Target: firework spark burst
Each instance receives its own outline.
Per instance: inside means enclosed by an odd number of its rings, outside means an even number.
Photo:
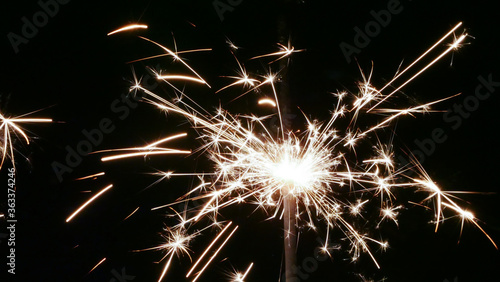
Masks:
[[[13,117],[7,117],[0,113],[0,151],[1,155],[0,169],[1,169],[6,159],[10,159],[14,167],[15,165],[14,152],[15,150],[13,138],[17,137],[26,143],[26,145],[30,144],[30,138],[20,124],[39,123],[49,123],[53,120],[49,118],[29,118],[30,113],[19,116]]]
[[[373,250],[388,249],[388,242],[375,239],[370,234],[384,223],[398,224],[398,216],[406,206],[396,201],[397,190],[411,189],[424,195],[418,205],[433,206],[435,230],[447,219],[459,217],[463,226],[465,222],[470,222],[478,228],[496,248],[496,244],[481,226],[472,213],[458,204],[459,200],[453,193],[441,190],[414,158],[411,166],[399,168],[393,157],[395,153],[391,141],[386,144],[379,141],[368,153],[357,153],[374,139],[380,140],[377,132],[394,124],[395,120],[404,116],[431,112],[430,106],[454,96],[404,108],[382,108],[390,98],[442,58],[463,44],[468,35],[454,36],[461,26],[460,22],[412,63],[380,89],[372,84],[372,70],[359,84],[359,92],[354,94],[343,92],[335,94],[336,102],[328,120],[318,121],[304,116],[305,126],[303,130],[289,130],[284,127],[277,91],[279,80],[277,73],[269,72],[264,78],[252,77],[238,60],[238,76],[224,76],[235,81],[215,92],[239,85],[246,90],[236,98],[258,91],[273,94],[260,100],[259,104],[276,110],[280,125],[277,129],[267,126],[267,121],[274,115],[260,116],[252,114],[232,114],[220,106],[212,115],[177,87],[173,83],[196,83],[211,87],[179,54],[193,51],[178,52],[146,38],[141,38],[161,48],[165,53],[147,59],[168,56],[185,68],[187,73],[164,75],[157,71],[157,79],[169,85],[178,96],[173,102],[143,87],[138,79],[130,89],[135,93],[142,92],[144,101],[169,114],[179,115],[191,123],[203,145],[192,151],[168,148],[158,146],[170,140],[187,137],[187,133],[179,133],[140,147],[101,151],[108,154],[101,161],[112,161],[130,157],[172,154],[196,154],[205,156],[214,164],[210,173],[165,171],[157,173],[162,179],[178,176],[197,176],[201,182],[175,201],[156,208],[173,210],[179,225],[165,228],[165,244],[150,249],[164,250],[166,263],[158,281],[163,280],[175,255],[190,254],[189,243],[207,230],[219,229],[217,236],[208,242],[206,249],[194,262],[186,277],[198,279],[238,229],[230,222],[219,222],[218,217],[226,207],[244,204],[254,205],[269,219],[284,220],[285,234],[292,236],[296,227],[325,233],[326,239],[321,249],[329,255],[332,248],[329,243],[334,231],[340,232],[349,244],[349,251],[354,262],[365,252],[380,269]],[[270,66],[302,50],[296,50],[289,43],[287,47],[279,43],[279,51],[257,56],[250,59],[271,59]],[[243,281],[253,267],[253,261],[244,273],[234,271],[230,281]],[[196,202],[196,208],[177,211],[173,207],[181,203],[187,207],[189,202]],[[358,119],[370,113],[373,124],[360,126]],[[366,215],[370,203],[377,203],[377,214]],[[440,44],[451,41],[445,50],[433,55]],[[417,61],[429,61],[423,67],[416,69]],[[192,226],[204,226],[190,233]],[[287,203],[293,203],[293,208],[286,208]],[[358,226],[373,226],[365,230]],[[409,77],[403,80],[403,74]]]

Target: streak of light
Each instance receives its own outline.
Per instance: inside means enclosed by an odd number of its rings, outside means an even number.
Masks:
[[[193,280],[192,282],[194,282],[198,280],[198,279],[204,271],[216,256],[219,252],[225,245],[235,232],[238,228],[238,226],[236,226],[233,230],[219,247],[210,258],[203,268],[199,271],[197,275]]]
[[[138,29],[147,29],[148,27],[147,25],[141,24],[131,24],[117,29],[108,33],[107,36],[109,36],[118,33],[122,32],[127,31]]]
[[[139,207],[136,208],[136,209],[125,218],[124,219],[123,221],[127,220],[129,218],[139,210]]]
[[[87,176],[75,179],[76,180],[83,180],[92,178],[96,178],[100,176],[104,176],[105,174],[105,172],[102,172],[98,173]]]
[[[93,267],[88,273],[91,273],[93,271],[104,262],[105,262],[107,258],[106,257],[104,258]]]
[[[112,184],[107,186],[100,191],[86,202],[83,204],[74,212],[66,219],[66,222],[69,222],[87,206],[104,193],[113,187],[113,185]]]
[[[276,102],[275,104],[274,100],[267,98],[263,98],[258,101],[259,106],[260,105],[269,105],[273,107],[276,107]]]
[[[188,278],[202,260],[204,257],[213,246],[225,232],[230,226],[231,226],[232,222],[229,222],[211,242],[210,244],[200,256],[193,266],[191,268],[186,275],[186,278]]]

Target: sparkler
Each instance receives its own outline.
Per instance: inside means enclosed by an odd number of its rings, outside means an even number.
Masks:
[[[365,227],[374,215],[364,216],[366,206],[373,202],[379,202],[379,219],[375,221],[377,229],[384,222],[398,223],[397,217],[404,206],[395,202],[397,189],[413,189],[426,195],[418,205],[434,204],[434,219],[436,232],[444,220],[457,216],[464,222],[472,222],[497,249],[497,245],[480,225],[472,213],[459,205],[456,196],[439,188],[413,157],[412,166],[397,168],[393,159],[394,151],[391,143],[374,145],[369,154],[358,154],[357,149],[366,145],[382,129],[390,126],[399,117],[429,112],[431,106],[450,97],[402,109],[380,107],[387,101],[427,69],[462,44],[467,37],[465,33],[454,39],[447,49],[434,57],[422,68],[415,70],[417,62],[428,58],[441,43],[449,39],[462,24],[459,23],[421,56],[380,89],[371,83],[372,73],[367,77],[363,75],[358,94],[336,93],[336,102],[329,118],[322,122],[310,119],[304,113],[305,129],[292,131],[284,128],[281,110],[276,89],[279,83],[277,74],[270,72],[263,79],[252,78],[237,59],[239,76],[227,76],[235,81],[217,91],[240,85],[246,89],[238,98],[258,90],[273,94],[258,103],[276,109],[280,124],[277,129],[266,126],[266,121],[272,116],[234,115],[220,107],[212,115],[174,85],[174,80],[211,86],[179,54],[193,51],[177,52],[151,40],[142,38],[161,48],[166,54],[149,57],[169,56],[185,67],[188,74],[162,75],[158,72],[157,79],[163,81],[179,94],[178,98],[173,102],[145,88],[137,80],[131,91],[144,93],[144,101],[167,113],[179,115],[191,123],[202,143],[195,151],[158,147],[171,139],[188,137],[186,133],[180,133],[140,147],[101,151],[105,153],[116,152],[101,159],[105,162],[132,157],[171,154],[203,154],[213,162],[214,169],[208,173],[167,171],[158,173],[161,179],[177,176],[198,176],[200,183],[175,201],[154,209],[170,208],[180,222],[175,226],[165,228],[165,244],[150,249],[164,250],[166,263],[159,279],[163,280],[175,255],[189,254],[189,243],[206,230],[216,227],[221,229],[194,263],[186,278],[198,279],[238,229],[229,222],[218,222],[218,216],[227,207],[243,204],[251,204],[268,215],[268,219],[283,220],[285,238],[297,236],[297,227],[326,232],[326,239],[322,249],[330,255],[330,238],[335,229],[340,231],[349,243],[352,260],[356,260],[365,252],[379,268],[372,245],[385,250],[389,243],[369,236],[371,229],[361,230],[356,223],[361,221]],[[302,50],[280,44],[277,52],[256,56],[251,59],[273,58],[270,65]],[[385,115],[368,127],[358,126],[358,119],[369,113]],[[176,211],[173,206],[191,202],[200,203],[195,208]],[[243,281],[253,267],[252,262],[245,272],[233,275],[233,281]],[[339,128],[340,120],[348,120],[347,128]],[[189,234],[191,226],[205,226]],[[296,254],[285,251],[285,260]],[[411,72],[410,78],[396,83]],[[85,207],[81,206],[69,219]],[[395,89],[386,94],[385,89]],[[102,191],[85,204],[97,197]]]

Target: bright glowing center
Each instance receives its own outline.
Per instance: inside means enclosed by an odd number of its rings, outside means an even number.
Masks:
[[[302,160],[289,160],[288,158],[284,158],[278,163],[277,163],[273,170],[273,175],[278,181],[282,182],[287,185],[298,187],[305,187],[311,184],[312,176],[312,172],[309,166]]]

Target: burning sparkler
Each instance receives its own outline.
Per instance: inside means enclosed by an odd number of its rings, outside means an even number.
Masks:
[[[376,136],[376,132],[403,116],[429,112],[431,106],[450,97],[403,109],[381,108],[382,104],[443,57],[460,46],[467,37],[465,33],[454,39],[447,49],[433,58],[423,68],[416,70],[407,80],[402,80],[403,75],[415,69],[417,62],[428,58],[432,51],[452,36],[461,27],[459,23],[421,56],[380,89],[371,84],[371,72],[360,85],[358,94],[350,95],[344,92],[335,94],[337,101],[328,120],[321,122],[304,117],[307,128],[301,131],[292,131],[284,128],[280,105],[276,89],[279,82],[276,74],[271,72],[262,79],[252,78],[238,60],[239,76],[227,76],[235,81],[216,92],[241,84],[247,89],[239,97],[260,90],[272,93],[272,97],[261,99],[259,103],[276,109],[280,124],[277,129],[266,126],[265,121],[271,116],[233,115],[220,106],[215,114],[210,114],[174,85],[174,80],[181,80],[185,83],[198,83],[210,87],[206,80],[179,56],[180,52],[172,50],[154,41],[142,38],[161,48],[169,56],[185,67],[188,74],[163,75],[158,71],[157,78],[172,87],[180,97],[173,102],[145,88],[137,81],[131,90],[144,92],[144,101],[167,113],[180,115],[191,123],[203,144],[193,152],[207,156],[213,163],[215,168],[209,173],[167,171],[158,173],[163,178],[191,175],[200,178],[200,184],[175,201],[154,209],[170,208],[179,220],[178,225],[165,228],[165,244],[154,248],[164,250],[166,262],[159,281],[163,280],[174,256],[189,253],[189,242],[209,228],[218,227],[220,231],[194,263],[186,277],[197,280],[238,229],[229,222],[219,222],[217,217],[226,207],[248,203],[267,213],[270,219],[283,220],[286,244],[294,241],[286,238],[297,237],[296,228],[305,226],[312,230],[325,230],[326,240],[322,250],[329,254],[332,230],[340,230],[349,243],[352,259],[357,260],[364,252],[380,267],[372,250],[374,245],[381,249],[389,247],[387,242],[370,237],[369,230],[358,229],[356,222],[365,220],[362,214],[368,203],[378,202],[380,215],[376,227],[387,221],[397,222],[397,217],[403,206],[394,202],[397,189],[415,189],[428,195],[418,204],[433,203],[435,210],[434,220],[436,232],[448,213],[460,216],[462,220],[473,223],[497,247],[493,240],[482,228],[471,212],[461,207],[454,196],[438,187],[415,159],[410,167],[396,168],[392,144],[379,144],[368,154],[357,154],[356,149],[369,143],[369,136]],[[132,157],[171,154],[193,154],[190,150],[166,148],[160,145],[170,140],[187,137],[187,133],[180,133],[140,147],[104,151],[117,153],[101,158],[106,162]],[[280,51],[251,58],[272,58],[271,64],[287,58],[297,51],[292,46],[279,45]],[[368,113],[386,116],[365,129],[357,125],[358,117]],[[252,262],[245,272],[234,274],[233,281],[243,281],[253,267]],[[198,203],[195,208],[176,211],[172,206],[194,202]],[[337,125],[341,119],[347,119],[349,125],[343,129]],[[101,191],[73,214],[70,219],[101,193]],[[205,226],[189,233],[191,226]],[[395,89],[386,94],[385,89]],[[286,253],[287,258],[296,254]]]

